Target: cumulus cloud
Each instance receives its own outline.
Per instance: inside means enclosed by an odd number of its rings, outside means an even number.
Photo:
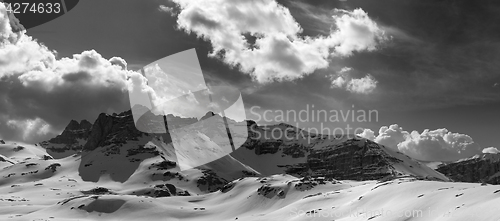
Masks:
[[[373,92],[374,88],[375,89],[378,82],[374,79],[374,77],[370,75],[366,75],[365,77],[358,79],[351,79],[345,88],[349,91],[355,93],[367,94]]]
[[[379,130],[379,134],[375,139],[374,141],[380,144],[393,148],[397,147],[399,143],[405,141],[408,136],[408,132],[403,130],[403,128],[396,124],[392,125],[388,126],[390,127],[384,126],[382,126]]]
[[[336,74],[330,75],[331,84],[330,88],[343,88],[353,93],[368,94],[372,92],[377,87],[378,82],[373,76],[369,74],[362,78],[354,78],[350,77],[349,73],[353,68],[344,67]]]
[[[364,129],[362,133],[358,134],[357,135],[359,136],[373,141],[374,139],[375,141],[375,134],[373,130],[369,129]]]
[[[71,57],[57,58],[56,53],[26,34],[20,27],[19,22],[11,14],[7,13],[4,5],[0,3],[0,135],[3,139],[30,142],[38,142],[52,137],[63,129],[71,119],[94,119],[100,112],[116,112],[125,110],[130,108],[126,90],[139,86],[149,90],[145,84],[134,85],[131,79],[141,79],[145,81],[143,76],[139,73],[127,70],[127,64],[123,59],[116,57],[107,60],[94,50],[86,51]]]
[[[432,161],[453,161],[469,157],[482,152],[479,146],[471,137],[465,134],[453,133],[447,130],[448,129],[425,130],[421,133],[416,131],[408,132],[398,125],[395,124],[388,127],[386,126],[381,127],[377,136],[374,136],[373,131],[367,129],[357,136],[365,137],[390,148],[401,152],[409,156],[419,160]]]
[[[338,76],[336,77],[332,77],[331,80],[332,80],[331,83],[331,88],[340,88],[344,87],[347,81],[346,80],[343,76]]]
[[[492,147],[487,147],[489,148],[484,148],[482,151],[482,153],[485,153],[496,154],[500,153],[500,150],[496,149],[498,148]]]
[[[328,67],[331,57],[348,56],[357,51],[371,51],[376,49],[378,43],[386,39],[383,30],[361,9],[356,9],[352,11],[340,10],[335,10],[333,17],[335,27],[328,36],[302,36],[302,27],[296,21],[287,8],[279,4],[274,0],[239,1],[229,0],[216,0],[212,1],[198,0],[173,0],[180,8],[177,22],[179,27],[189,33],[194,33],[198,36],[210,42],[213,48],[210,56],[221,58],[225,63],[237,67],[242,71],[251,74],[258,82],[269,82],[275,80],[291,80],[299,78],[316,70]],[[353,84],[353,90],[360,89]]]

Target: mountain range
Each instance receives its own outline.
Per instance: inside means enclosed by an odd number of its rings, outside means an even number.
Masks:
[[[62,133],[54,138],[34,145],[0,142],[0,191],[2,195],[0,199],[0,216],[2,220],[132,220],[148,218],[155,220],[262,220],[388,220],[387,214],[373,211],[389,210],[393,213],[404,212],[408,209],[423,212],[422,216],[412,215],[411,220],[465,220],[472,214],[477,215],[479,220],[489,220],[493,217],[500,218],[496,213],[477,213],[475,209],[491,207],[499,202],[500,188],[485,183],[498,184],[498,155],[484,155],[444,165],[435,170],[408,156],[367,139],[352,135],[327,135],[313,134],[301,129],[285,124],[259,126],[253,121],[244,122],[247,128],[248,134],[241,146],[231,153],[211,162],[198,164],[206,159],[181,156],[172,143],[172,136],[168,133],[149,133],[138,130],[131,110],[116,114],[100,114],[93,124],[87,121],[71,121]],[[199,155],[203,155],[203,148],[216,150],[218,140],[210,139],[226,132],[224,127],[215,127],[196,135],[189,144],[191,149],[200,151]],[[194,123],[224,117],[210,113],[200,119],[176,117],[172,115],[162,116],[154,119],[170,123],[169,128],[181,128]],[[180,156],[198,166],[182,171],[179,163]],[[459,183],[451,181],[463,181],[472,183]],[[452,198],[454,203],[447,203]]]

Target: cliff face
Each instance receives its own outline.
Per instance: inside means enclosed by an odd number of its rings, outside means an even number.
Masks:
[[[90,130],[92,126],[92,124],[86,120],[82,120],[79,124],[76,120],[72,120],[61,134],[49,140],[50,143],[59,144],[73,144],[79,142],[76,140],[81,139],[87,139],[89,134],[90,134]]]
[[[338,179],[361,180],[375,180],[394,177],[411,176],[422,179],[441,180],[448,181],[447,177],[441,174],[401,153],[366,139],[354,136],[333,136],[310,134],[292,126],[284,124],[260,127],[253,123],[249,123],[249,138],[243,146],[230,155],[257,170],[260,174],[269,175],[280,173],[286,173],[300,177],[304,176],[323,177]]]
[[[455,181],[462,182],[487,183],[496,185],[500,184],[500,154],[491,154],[487,153],[485,154],[477,155],[471,158],[458,161],[453,163],[445,164],[440,165],[437,170],[450,178]]]
[[[86,120],[82,120],[79,124],[76,120],[71,120],[70,122],[62,133],[54,138],[40,143],[41,146],[47,149],[47,152],[52,156],[57,159],[66,157],[76,153],[82,150],[83,146],[86,142],[91,132],[92,124]]]
[[[144,133],[136,129],[131,111],[127,111],[116,115],[108,115],[103,113],[99,115],[92,128],[87,142],[83,148],[84,151],[91,151],[101,146],[105,146],[113,143],[116,144],[123,144],[130,140],[138,140],[138,138],[144,135]]]
[[[390,176],[397,176],[398,172],[393,165],[397,163],[402,163],[403,161],[390,155],[382,149],[382,147],[374,142],[366,139],[351,139],[339,144],[335,145],[328,149],[316,150],[312,151],[307,160],[307,166],[312,171],[312,175],[319,176],[332,177],[336,179],[363,180],[375,180]]]
[[[156,168],[151,175],[153,180],[163,180],[168,181],[178,179],[184,181],[184,177],[189,177],[198,170],[204,171],[194,179],[198,184],[198,188],[202,191],[214,191],[225,184],[230,180],[241,177],[246,171],[249,175],[252,171],[233,159],[226,157],[186,172],[179,171],[180,167],[176,151],[171,143],[170,133],[159,133],[163,122],[167,117],[174,118],[170,116],[157,116],[147,113],[144,118],[137,119],[140,128],[158,133],[148,133],[138,130],[131,111],[127,111],[122,113],[110,115],[102,114],[98,117],[93,126],[87,142],[83,148],[80,165],[78,171],[83,180],[97,182],[105,173],[113,180],[119,182],[125,182],[140,168],[140,164],[155,157],[157,161],[151,165]],[[172,127],[180,127],[196,120],[197,119],[176,117],[173,121],[168,121]],[[218,175],[219,171],[232,171],[231,174],[224,174]],[[166,170],[163,174],[156,170]],[[223,175],[227,175],[230,179],[226,180]],[[199,148],[208,148],[200,144]]]
[[[332,136],[311,134],[300,129],[286,124],[267,126],[259,126],[254,122],[248,121],[244,130],[248,129],[248,137],[244,143],[228,156],[207,164],[217,165],[217,162],[234,159],[239,163],[251,167],[256,172],[263,175],[271,175],[281,173],[286,173],[299,176],[327,177],[337,179],[364,180],[375,180],[385,178],[404,176],[444,180],[448,180],[445,176],[423,165],[403,154],[392,150],[369,140],[353,136]],[[67,143],[73,145],[76,151],[82,151],[82,159],[79,171],[84,180],[97,181],[102,174],[109,173],[114,180],[124,182],[135,170],[143,160],[160,155],[165,159],[177,162],[178,152],[171,143],[172,139],[165,127],[168,121],[170,128],[177,128],[195,123],[197,119],[181,118],[170,115],[165,116],[161,115],[157,116],[150,113],[145,114],[135,122],[131,110],[118,114],[100,114],[94,124],[72,121],[61,135],[51,140],[54,144],[59,143]],[[227,133],[225,125],[210,124],[201,131],[206,135],[207,142],[195,143],[196,137],[188,137],[194,144],[192,151],[201,148],[209,149],[207,141],[216,144],[217,140]],[[119,167],[115,165],[128,165],[129,168]]]

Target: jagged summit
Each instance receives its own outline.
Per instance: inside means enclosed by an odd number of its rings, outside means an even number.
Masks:
[[[63,158],[71,155],[80,151],[86,142],[91,131],[92,125],[89,121],[83,120],[79,123],[75,120],[71,120],[62,133],[54,138],[40,143],[41,146],[48,150],[46,151],[55,158]]]
[[[376,180],[391,177],[411,176],[421,178],[441,180],[449,180],[444,176],[413,159],[399,152],[394,151],[384,146],[364,138],[353,138],[330,147],[312,151],[307,160],[307,168],[311,170],[311,175],[319,176],[334,177],[338,179],[363,180]]]
[[[284,123],[260,126],[255,121],[247,121],[248,137],[241,147],[230,153],[231,157],[256,171],[260,174],[267,175],[286,173],[298,176],[324,176],[339,179],[366,180],[405,176],[442,180],[449,180],[445,176],[435,171],[403,154],[390,149],[369,140],[352,135],[337,136],[314,134]],[[67,135],[80,136],[78,141],[79,147],[73,144],[69,150],[71,154],[81,151],[88,154],[99,148],[102,154],[111,155],[120,154],[124,151],[135,154],[140,153],[144,156],[137,159],[156,156],[162,153],[173,154],[172,161],[176,160],[174,148],[170,145],[170,150],[165,149],[172,140],[167,128],[178,128],[204,121],[218,114],[209,111],[199,122],[196,118],[184,118],[172,115],[155,115],[150,112],[146,112],[135,122],[131,109],[118,114],[100,114],[93,125],[86,121],[79,122],[71,121],[64,132],[59,136],[51,140],[51,144],[66,139]],[[205,134],[221,137],[215,132],[220,130],[222,136],[226,134],[226,128],[222,125],[214,124]],[[160,140],[155,144],[161,152],[143,149],[150,140]],[[146,128],[153,126],[161,127],[164,133],[156,129],[151,133],[138,129],[136,125],[142,125]],[[194,137],[193,144],[203,148],[206,143],[198,143]],[[82,161],[94,161],[88,157]],[[62,150],[68,151],[67,146],[63,146]],[[209,141],[217,144],[217,139]]]
[[[111,143],[125,143],[129,140],[136,140],[144,134],[135,127],[132,114],[130,110],[129,110],[116,115],[110,115],[103,113],[100,114],[93,125],[87,141],[83,148],[84,151],[90,151],[95,149],[100,146],[105,146]]]
[[[71,120],[70,122],[65,129],[65,131],[68,131],[83,130],[81,129],[85,130],[85,129],[87,130],[91,128],[92,126],[92,125],[89,121],[85,120],[83,120],[79,123],[75,120]]]
[[[488,153],[484,153],[468,158],[459,160],[455,162],[444,164],[438,165],[437,171],[441,172],[455,181],[465,182],[487,183],[496,185],[500,184],[500,154]]]
[[[89,121],[85,120],[82,120],[79,124],[76,120],[71,120],[70,122],[62,133],[54,138],[53,138],[48,142],[59,144],[73,144],[77,142],[77,139],[85,139],[87,138],[89,133],[92,126],[92,125]]]
[[[214,112],[210,111],[208,111],[204,116],[200,118],[200,121],[205,120],[216,115]]]
[[[260,126],[250,124],[249,138],[243,146],[231,154],[235,158],[257,170],[260,174],[269,175],[286,173],[298,176],[324,176],[339,179],[366,180],[392,177],[409,176],[427,179],[450,180],[445,176],[418,162],[408,156],[366,139],[353,135],[325,135],[308,133],[307,131],[284,124]],[[290,127],[297,129],[290,131]]]

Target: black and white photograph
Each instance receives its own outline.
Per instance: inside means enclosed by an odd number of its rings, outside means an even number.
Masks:
[[[37,0],[0,0],[0,221],[333,221],[500,221],[500,1],[490,0]]]

